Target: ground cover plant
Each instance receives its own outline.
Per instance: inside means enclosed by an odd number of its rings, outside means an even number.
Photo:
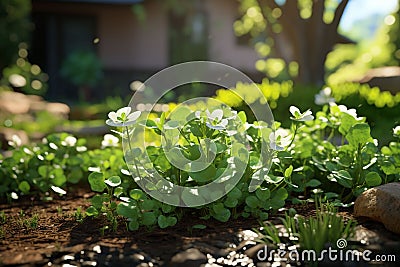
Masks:
[[[292,105],[287,113],[292,122],[290,128],[282,128],[278,121],[269,128],[257,121],[249,122],[245,113],[221,108],[195,110],[185,107],[178,112],[152,114],[146,119],[138,112],[126,107],[110,113],[108,123],[115,127],[114,135],[108,134],[104,137],[101,149],[87,150],[84,139],[65,134],[51,134],[39,143],[31,146],[21,146],[17,137],[11,143],[13,156],[1,158],[0,193],[11,201],[28,194],[51,192],[46,198],[55,194],[67,194],[70,187],[77,183],[87,183],[96,194],[91,200],[92,206],[84,212],[90,216],[106,216],[111,229],[116,229],[119,217],[123,217],[128,229],[136,230],[142,227],[152,228],[156,226],[164,228],[174,225],[186,215],[197,216],[201,219],[214,219],[224,222],[234,219],[252,217],[264,220],[288,203],[296,204],[309,202],[318,197],[337,206],[349,206],[366,188],[400,180],[400,127],[393,125],[393,141],[379,149],[379,141],[371,136],[371,130],[365,118],[357,116],[357,111],[331,102],[323,106],[318,112],[302,111]],[[203,185],[218,179],[227,167],[227,163],[230,153],[234,153],[238,166],[243,166],[244,172],[237,184],[228,189],[228,193],[214,202],[191,208],[179,207],[161,202],[151,197],[137,185],[137,178],[145,174],[143,167],[147,163],[171,183],[183,185]],[[189,160],[204,159],[210,164],[205,170],[195,171],[188,169],[180,170],[169,162],[180,152]],[[133,131],[141,126],[144,130],[150,144],[145,148],[151,162],[140,162],[145,151],[137,147],[125,147],[128,153],[124,155],[120,144],[130,145],[127,139],[139,140],[143,137]],[[167,129],[179,132],[179,140],[165,139],[171,141],[169,150],[164,149],[162,141]],[[229,136],[237,133],[246,146],[231,142]],[[259,163],[266,151],[274,154],[270,162]],[[260,184],[251,193],[248,189],[252,179],[259,180]],[[229,125],[238,123],[243,127],[232,133]],[[149,178],[148,189],[155,189],[159,186]],[[179,127],[179,120],[190,121],[183,128]],[[180,201],[192,202],[192,196],[188,195]],[[265,151],[260,150],[263,143],[269,144]]]
[[[279,83],[264,79],[258,86],[262,92],[264,97],[273,111],[274,117],[277,121],[281,122],[284,127],[289,127],[291,121],[288,120],[287,111],[293,103],[298,103],[298,107],[302,109],[310,109],[314,112],[320,111],[321,105],[327,104],[324,91],[329,91],[328,95],[333,101],[344,105],[349,108],[355,108],[360,116],[365,117],[370,126],[373,136],[379,137],[379,143],[380,147],[389,143],[392,139],[391,128],[399,123],[400,111],[398,107],[400,99],[400,93],[394,93],[383,90],[377,87],[371,87],[367,84],[351,83],[332,84],[325,85],[323,90],[318,86],[307,86],[295,84],[291,81],[287,81]],[[238,110],[246,110],[246,102],[247,104],[264,100],[254,97],[250,92],[249,85],[238,83],[235,88],[217,90],[215,98]],[[243,100],[237,95],[243,96]],[[253,118],[249,116],[250,121]]]

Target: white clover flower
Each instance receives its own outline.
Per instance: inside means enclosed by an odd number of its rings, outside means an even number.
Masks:
[[[338,106],[341,112],[344,112],[350,115],[356,119],[358,119],[357,116],[357,114],[356,109],[348,109],[347,107],[343,105],[340,105]]]
[[[373,139],[373,142],[376,147],[377,145],[378,147],[379,143],[377,139]],[[376,158],[375,157],[375,159],[376,159]]]
[[[109,147],[117,147],[119,142],[119,138],[111,134],[105,134],[103,139],[101,143],[102,148]]]
[[[78,146],[77,148],[76,146],[76,151],[79,152],[83,152],[87,151],[87,147],[85,146]]]
[[[282,151],[287,146],[291,143],[291,139],[290,133],[289,131],[282,128],[280,128],[273,132],[269,135],[270,144],[270,148],[277,151]]]
[[[331,95],[332,92],[330,87],[325,87],[327,88],[322,89],[319,93],[315,95],[315,104],[320,105],[322,105],[330,103],[334,103],[335,101],[335,100]]]
[[[51,186],[51,189],[55,192],[62,195],[65,195],[67,192],[63,189],[59,187],[55,186]]]
[[[346,113],[351,116],[357,120],[361,120],[361,118],[358,118],[357,112],[356,109],[353,108],[349,109],[344,105],[337,105],[334,103],[329,104],[332,106],[337,106],[339,108],[340,112],[345,113]]]
[[[221,109],[217,109],[210,113],[209,110],[206,110],[207,118],[206,126],[212,129],[217,130],[221,130],[225,129],[228,124],[228,120],[227,119],[223,119],[223,112]]]
[[[11,193],[11,198],[15,200],[16,200],[20,197],[16,194],[18,193],[12,192]]]
[[[195,117],[199,119],[201,118],[201,111],[195,111]]]
[[[314,119],[314,117],[312,114],[311,110],[308,110],[303,113],[302,114],[298,108],[294,106],[290,106],[289,110],[292,115],[293,116],[289,118],[295,121],[310,121]]]
[[[77,141],[77,139],[73,136],[68,136],[60,143],[64,146],[67,146],[72,147],[76,145]]]
[[[393,127],[393,134],[398,137],[400,137],[400,125],[398,127],[397,125],[394,129]]]
[[[55,150],[59,149],[58,148],[58,146],[54,143],[50,142],[52,143],[49,143],[49,147]]]
[[[140,111],[136,111],[132,113],[131,112],[131,107],[124,107],[114,112],[110,112],[108,115],[109,119],[106,120],[106,124],[110,126],[120,127],[121,126],[128,126],[132,124],[134,124],[141,114],[141,112]]]
[[[100,174],[101,170],[100,167],[88,167],[88,171],[91,172],[99,172]]]
[[[20,137],[19,136],[14,134],[14,136],[13,134],[10,141],[8,141],[8,143],[9,145],[16,148],[17,147],[21,146],[22,145],[22,141]]]
[[[27,148],[25,148],[27,147],[23,148],[24,153],[28,155],[33,155],[33,152]]]

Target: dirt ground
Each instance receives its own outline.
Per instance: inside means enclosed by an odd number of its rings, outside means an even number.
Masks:
[[[0,219],[0,266],[164,266],[270,266],[271,263],[261,262],[255,256],[260,247],[246,234],[251,236],[251,229],[259,226],[257,219],[244,219],[223,223],[212,220],[202,221],[200,219],[184,218],[176,226],[165,229],[143,229],[133,232],[127,230],[124,220],[120,219],[117,231],[101,230],[107,223],[106,218],[84,218],[81,223],[75,219],[80,216],[76,209],[81,208],[82,215],[90,204],[89,200],[92,195],[81,190],[64,197],[55,196],[53,200],[44,201],[34,197],[21,200],[17,202],[0,204],[0,211],[4,211],[5,216]],[[400,262],[400,237],[385,230],[381,224],[360,220],[355,239],[358,245],[365,244],[375,251],[397,253],[397,261]],[[299,213],[305,215],[313,213],[312,205],[307,207],[296,207]],[[206,229],[191,229],[194,224],[206,224]],[[342,212],[343,216],[351,217],[351,210]],[[392,262],[379,266],[397,266]],[[276,216],[270,219],[275,223],[279,222]],[[357,264],[349,266],[362,266]]]

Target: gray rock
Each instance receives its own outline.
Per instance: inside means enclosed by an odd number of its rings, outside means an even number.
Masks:
[[[382,222],[387,229],[395,233],[400,234],[400,183],[391,183],[383,185],[367,190],[356,199],[354,207],[354,215],[360,217],[367,217],[373,220],[377,221]]]
[[[187,267],[196,266],[196,267],[201,265],[207,263],[207,257],[197,249],[195,248],[190,248],[185,251],[175,254],[171,259],[169,266],[183,266]]]
[[[254,246],[246,250],[245,250],[244,254],[246,254],[249,258],[253,259],[257,259],[258,261],[257,257],[257,253],[261,250],[262,251],[264,251],[264,246],[265,248],[266,244],[258,244]]]

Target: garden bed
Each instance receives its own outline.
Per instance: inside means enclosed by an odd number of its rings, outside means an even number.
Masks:
[[[212,266],[267,266],[265,262],[260,262],[255,254],[263,247],[251,241],[254,233],[250,230],[259,226],[256,219],[247,219],[231,220],[225,223],[212,220],[204,221],[196,218],[195,216],[184,218],[176,225],[166,229],[152,228],[142,228],[138,231],[127,231],[124,219],[120,218],[116,232],[104,228],[107,224],[106,218],[82,217],[85,209],[91,205],[89,199],[93,194],[90,189],[71,192],[68,196],[62,197],[55,196],[53,200],[43,201],[37,197],[25,198],[17,203],[7,204],[3,202],[0,206],[4,213],[2,224],[2,236],[0,240],[0,260],[3,266],[21,265],[26,266],[199,266],[208,263]],[[348,244],[362,250],[368,249],[378,254],[390,254],[400,258],[400,237],[388,231],[380,224],[360,218],[354,238]],[[314,214],[314,204],[293,206],[300,215],[310,216]],[[283,210],[270,217],[269,221],[275,224],[281,223],[278,217],[283,216]],[[343,209],[338,213],[343,217],[352,218],[352,208]],[[206,224],[206,229],[193,229],[196,224]],[[386,262],[383,266],[395,266],[395,262]],[[351,266],[357,266],[361,263],[354,262]]]
[[[279,121],[267,126],[266,119],[248,119],[245,112],[223,107],[198,111],[194,105],[188,106],[181,105],[168,112],[147,114],[124,107],[108,114],[107,124],[116,128],[112,132],[117,135],[105,134],[100,147],[90,148],[88,140],[65,133],[48,135],[36,144],[24,145],[16,135],[8,143],[10,148],[0,160],[1,165],[0,178],[0,265],[71,266],[270,266],[273,261],[276,266],[289,262],[293,265],[301,265],[314,260],[302,258],[290,259],[291,252],[312,251],[317,254],[332,249],[337,253],[354,252],[358,255],[371,251],[367,255],[372,261],[378,254],[386,257],[385,267],[399,259],[399,236],[387,231],[382,225],[353,215],[366,216],[379,220],[381,216],[358,212],[358,200],[372,189],[386,196],[378,201],[365,199],[361,202],[374,211],[385,211],[384,225],[396,233],[397,217],[395,213],[399,179],[400,125],[393,128],[393,141],[383,147],[371,134],[371,129],[365,117],[359,117],[356,110],[332,103],[313,114],[311,110],[302,111],[294,106],[289,107],[291,128],[281,128]],[[341,259],[339,263],[329,256],[319,260],[318,265],[345,265],[353,266],[377,264],[364,258],[353,260]],[[266,246],[270,250],[284,248],[284,254],[263,258],[262,253]],[[330,88],[319,93],[320,98],[329,98]]]

